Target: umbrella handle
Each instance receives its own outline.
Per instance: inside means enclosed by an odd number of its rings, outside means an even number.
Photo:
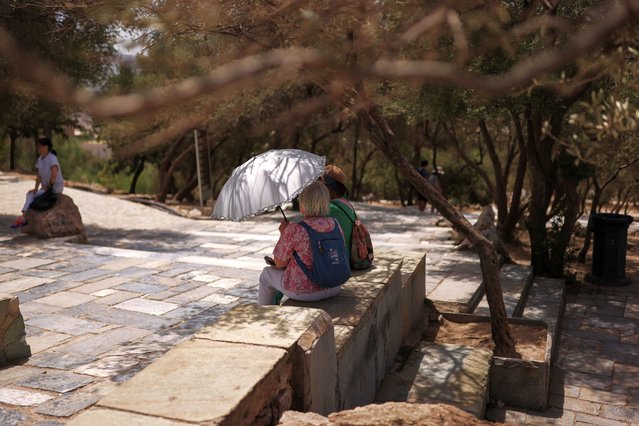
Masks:
[[[281,207],[282,206],[278,206],[278,208],[282,214],[284,218],[285,221],[288,222],[288,220],[283,211]]]

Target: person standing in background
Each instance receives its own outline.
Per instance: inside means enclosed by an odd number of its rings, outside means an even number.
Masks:
[[[427,169],[428,164],[429,164],[428,160],[422,160],[419,167],[417,169],[418,173],[423,177],[428,180],[430,175]],[[424,196],[417,190],[418,203],[418,207],[420,212],[424,212],[426,208],[427,202],[427,198]]]

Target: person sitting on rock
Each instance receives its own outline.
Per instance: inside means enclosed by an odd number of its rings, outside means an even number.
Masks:
[[[48,138],[41,138],[37,140],[36,148],[39,156],[36,163],[37,175],[34,189],[27,192],[25,204],[22,209],[22,213],[10,228],[18,228],[27,225],[26,213],[34,199],[45,192],[51,187],[56,194],[60,194],[63,192],[64,182],[60,165],[57,158],[57,153],[52,147],[52,141]]]

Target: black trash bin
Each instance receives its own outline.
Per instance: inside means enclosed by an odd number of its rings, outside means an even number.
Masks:
[[[600,213],[592,215],[592,229],[594,234],[592,272],[588,278],[591,281],[607,285],[624,285],[628,283],[625,277],[625,267],[627,243],[627,232],[629,225],[634,221],[631,216],[618,214],[604,213]]]

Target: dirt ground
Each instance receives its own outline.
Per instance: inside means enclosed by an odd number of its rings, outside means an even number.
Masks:
[[[458,323],[443,319],[440,324],[436,323],[430,323],[428,328],[423,333],[425,340],[432,341],[439,343],[456,344],[461,344],[473,347],[485,349],[493,351],[494,347],[494,343],[491,336],[491,326],[490,322],[473,323]],[[545,355],[547,332],[546,327],[517,324],[510,323],[510,328],[516,340],[516,351],[520,354],[522,359],[533,361],[544,361]]]

